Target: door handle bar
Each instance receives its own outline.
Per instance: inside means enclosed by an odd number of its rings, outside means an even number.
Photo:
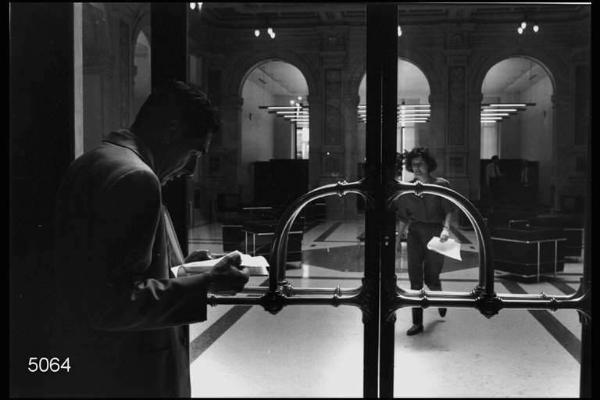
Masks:
[[[475,231],[479,246],[480,261],[479,272],[479,284],[471,293],[465,294],[422,290],[418,291],[408,291],[396,286],[396,296],[387,312],[387,318],[391,317],[396,309],[403,307],[415,306],[428,307],[442,307],[446,306],[476,308],[488,319],[498,313],[501,308],[520,309],[577,309],[582,317],[591,319],[591,293],[587,285],[582,284],[586,277],[582,278],[582,283],[576,292],[570,295],[554,295],[550,296],[544,293],[519,295],[509,294],[503,294],[499,295],[494,292],[494,275],[492,251],[490,244],[490,235],[482,216],[475,206],[466,198],[452,189],[443,186],[418,182],[410,183],[394,181],[390,186],[392,195],[388,197],[388,207],[400,196],[412,193],[417,195],[426,194],[431,194],[440,196],[452,202],[462,210],[470,221]]]
[[[432,184],[399,182],[394,179],[387,187],[387,206],[391,207],[392,203],[401,196],[411,193],[418,195],[429,194],[440,196],[450,201],[463,211],[473,226],[479,244],[479,284],[470,293],[456,292],[420,291],[404,290],[395,285],[395,293],[387,295],[392,297],[386,312],[387,318],[391,318],[397,309],[404,307],[441,307],[476,308],[487,318],[494,316],[503,308],[516,309],[577,309],[581,317],[591,319],[591,291],[583,282],[575,293],[564,296],[559,295],[551,296],[543,293],[518,295],[510,294],[497,295],[494,291],[494,274],[489,232],[479,211],[468,199],[452,189],[443,186]],[[293,288],[285,279],[285,270],[288,236],[294,221],[304,207],[313,200],[333,195],[343,196],[349,193],[360,194],[370,206],[374,201],[364,179],[352,183],[340,182],[319,187],[298,198],[286,209],[281,217],[277,228],[269,257],[269,287],[247,287],[237,296],[209,296],[208,303],[214,306],[218,304],[261,305],[268,311],[275,314],[288,305],[350,305],[360,307],[364,314],[369,312],[370,295],[364,284],[360,288],[350,289],[330,288]],[[250,294],[261,294],[261,297],[242,297]],[[321,295],[324,297],[301,297],[304,295]]]

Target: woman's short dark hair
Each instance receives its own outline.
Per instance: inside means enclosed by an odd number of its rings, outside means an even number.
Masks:
[[[169,80],[157,87],[153,88],[152,92],[140,109],[136,117],[135,125],[140,120],[147,117],[149,113],[156,112],[155,107],[165,106],[172,104],[182,110],[183,119],[193,127],[189,132],[199,136],[209,132],[217,132],[220,128],[220,122],[217,109],[213,107],[207,95],[196,86],[192,84],[174,80]]]
[[[413,172],[412,164],[412,160],[418,157],[420,157],[424,160],[428,167],[428,172],[433,172],[437,167],[437,163],[434,157],[430,154],[428,149],[423,147],[412,148],[414,149],[407,153],[405,158],[406,162],[405,166],[407,171]]]

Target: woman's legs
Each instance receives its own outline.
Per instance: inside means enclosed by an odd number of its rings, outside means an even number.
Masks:
[[[407,250],[408,272],[410,283],[410,288],[413,290],[421,290],[423,287],[423,262],[426,250],[421,239],[420,230],[418,226],[410,226],[407,238]],[[413,325],[422,325],[423,321],[423,311],[421,307],[412,308],[412,315]]]

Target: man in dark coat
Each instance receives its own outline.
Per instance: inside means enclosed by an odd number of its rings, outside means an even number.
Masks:
[[[248,280],[248,270],[241,266],[240,252],[229,253],[208,273],[186,276],[185,266],[172,271],[173,250],[167,231],[170,221],[162,202],[161,185],[181,172],[190,158],[207,151],[212,132],[218,129],[217,117],[204,94],[191,85],[172,81],[150,95],[130,129],[110,133],[99,147],[82,155],[68,169],[57,196],[56,220],[55,266],[58,301],[55,333],[56,355],[61,360],[69,359],[70,370],[54,374],[56,395],[65,396],[124,397],[190,397],[189,352],[189,324],[206,320],[207,290],[216,293],[241,291]]]

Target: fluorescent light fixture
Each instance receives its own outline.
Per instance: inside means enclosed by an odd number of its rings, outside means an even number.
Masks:
[[[284,110],[288,109],[289,110],[294,110],[298,108],[295,106],[268,106],[267,109],[280,110]]]
[[[519,110],[512,108],[498,108],[492,109],[488,108],[484,108],[483,110],[482,108],[482,112],[516,112]]]
[[[496,103],[492,104],[490,104],[487,106],[492,107],[525,107],[528,105],[524,103],[513,103],[515,104],[507,103],[502,104]]]
[[[481,115],[482,117],[495,116],[493,117],[502,116],[509,116],[512,114],[508,113],[494,113],[482,112]]]

